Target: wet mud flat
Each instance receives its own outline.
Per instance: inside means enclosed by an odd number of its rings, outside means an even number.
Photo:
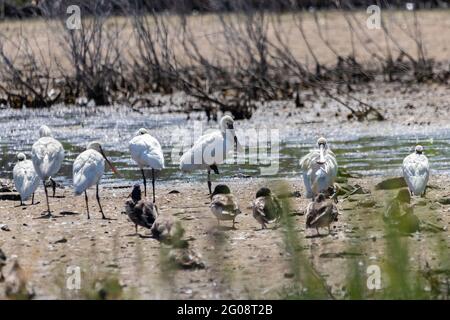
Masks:
[[[17,201],[0,200],[0,223],[9,228],[0,231],[0,247],[9,258],[16,255],[28,281],[35,290],[35,299],[64,298],[126,298],[149,299],[174,298],[189,299],[350,298],[349,278],[359,269],[360,275],[359,282],[366,283],[368,267],[375,265],[381,269],[382,290],[365,290],[366,297],[377,298],[387,285],[386,275],[392,248],[382,218],[385,202],[394,197],[398,190],[376,190],[375,186],[382,178],[362,178],[350,178],[344,184],[364,190],[341,196],[338,205],[340,212],[339,221],[333,224],[331,236],[323,228],[319,237],[313,229],[305,230],[305,211],[308,201],[301,196],[290,198],[289,220],[293,223],[263,230],[252,216],[250,205],[258,188],[262,186],[276,187],[276,180],[254,179],[233,179],[226,182],[238,199],[242,213],[237,219],[236,229],[231,229],[225,221],[219,227],[209,208],[206,182],[167,184],[157,186],[157,202],[161,215],[170,215],[179,222],[185,231],[183,236],[197,263],[166,264],[176,250],[149,237],[148,230],[139,229],[140,236],[134,235],[134,226],[122,212],[130,189],[126,188],[104,188],[101,193],[103,209],[110,220],[102,220],[90,190],[91,221],[86,219],[84,197],[74,197],[69,188],[57,190],[57,197],[50,200],[56,219],[38,219],[45,208],[44,194],[40,191],[35,195],[39,204],[20,208]],[[413,199],[414,212],[424,223],[420,231],[412,234],[400,234],[399,241],[408,245],[408,271],[423,274],[423,294],[429,294],[433,290],[430,275],[448,277],[449,267],[443,257],[448,251],[450,239],[447,228],[450,222],[450,207],[445,199],[450,198],[449,176],[431,176],[429,189],[425,198]],[[284,181],[289,190],[304,193],[304,187],[299,178]],[[70,286],[73,268],[79,268],[81,275],[80,289]],[[6,298],[3,292],[4,284],[0,283],[0,297]],[[303,277],[312,271],[314,281]],[[11,265],[7,264],[3,270],[6,275]],[[322,288],[310,288],[314,283]],[[319,298],[316,292],[324,292]]]

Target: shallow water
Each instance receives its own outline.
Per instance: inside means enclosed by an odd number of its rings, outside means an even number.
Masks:
[[[185,174],[179,172],[174,146],[181,142],[180,135],[190,135],[192,140],[200,133],[198,126],[205,130],[218,127],[215,122],[207,123],[202,115],[192,115],[190,120],[183,114],[154,114],[149,110],[144,110],[145,114],[122,107],[89,108],[60,106],[47,110],[0,110],[0,178],[12,178],[12,169],[15,163],[15,157],[18,152],[23,152],[29,157],[32,144],[38,139],[38,129],[40,125],[47,124],[53,129],[55,137],[62,142],[66,152],[66,157],[59,175],[56,180],[66,185],[71,185],[72,164],[77,155],[83,151],[88,142],[95,140],[101,141],[108,155],[120,172],[121,176],[114,176],[109,170],[105,173],[104,184],[130,184],[141,179],[140,172],[128,154],[128,142],[139,127],[145,127],[162,143],[167,168],[160,173],[158,180],[167,181],[205,180],[207,174],[201,171]],[[432,172],[450,173],[449,139],[450,131],[437,127],[417,128],[406,131],[404,127],[379,123],[369,124],[362,123],[337,125],[297,125],[294,121],[271,123],[280,136],[279,155],[269,153],[268,158],[275,162],[279,158],[279,167],[275,174],[266,177],[271,178],[294,178],[300,176],[298,163],[300,158],[312,148],[318,135],[323,135],[325,130],[331,148],[336,153],[339,166],[352,173],[364,175],[401,175],[401,164],[404,157],[411,152],[416,142],[424,145],[432,167]],[[238,156],[239,164],[233,164],[234,158],[228,159],[226,164],[220,166],[221,179],[233,177],[237,175],[260,176],[261,165],[255,162],[258,157],[258,149],[254,145],[246,147],[246,152]],[[261,114],[254,116],[253,120],[236,123],[241,141],[246,141],[245,135],[253,135],[248,131],[256,128],[261,132],[269,132],[265,128],[267,123]],[[250,138],[251,143],[256,141]]]

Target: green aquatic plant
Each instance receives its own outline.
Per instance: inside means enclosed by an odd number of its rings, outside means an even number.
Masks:
[[[426,248],[438,257],[440,269],[436,270],[430,268],[427,261],[424,269],[419,259],[421,252],[411,250],[412,243],[416,241],[417,237],[423,237],[423,233],[428,232],[427,228],[422,228],[418,234],[416,228],[407,228],[401,223],[393,223],[384,216],[388,207],[377,208],[362,219],[364,226],[373,225],[369,228],[361,227],[356,228],[355,235],[357,239],[369,239],[370,237],[365,230],[371,230],[375,227],[381,229],[383,233],[381,255],[382,263],[372,265],[380,269],[380,288],[369,288],[368,264],[361,260],[351,259],[347,265],[345,282],[343,286],[345,290],[345,297],[350,299],[429,299],[444,298],[448,296],[448,278],[450,272],[447,273],[449,261],[448,257],[447,242],[443,239],[441,229],[435,239],[437,243],[434,249]],[[369,253],[373,242],[354,241],[348,247],[348,251],[359,251]],[[395,197],[395,193],[385,192],[375,197],[376,203],[389,202]],[[349,215],[362,214],[357,205]],[[419,220],[412,211],[403,216],[414,216],[414,226]],[[436,232],[435,226],[432,231]]]
[[[283,287],[279,293],[280,299],[325,299],[334,298],[325,280],[317,271],[309,260],[307,256],[303,254],[304,246],[300,237],[293,218],[291,214],[291,204],[289,198],[282,198],[282,215],[280,220],[282,237],[286,254],[289,258],[289,268],[290,272],[293,276],[291,285]],[[288,183],[280,182],[273,186],[276,194],[290,194]]]
[[[386,219],[384,210],[389,210],[383,207],[378,213],[379,218],[384,217],[383,229],[385,242],[384,249],[384,262],[381,267],[384,275],[383,280],[383,287],[380,293],[377,297],[383,299],[420,299],[427,298],[424,288],[424,280],[415,266],[413,262],[415,257],[411,254],[410,245],[412,238],[409,228],[405,229],[401,224],[391,223]],[[384,193],[384,197],[389,199],[394,196],[389,193]],[[400,212],[405,216],[414,215],[411,210],[406,213]]]
[[[113,275],[109,275],[109,276],[102,278],[95,279],[87,289],[83,290],[83,298],[91,300],[120,300],[125,298],[122,285],[120,283],[118,277]]]

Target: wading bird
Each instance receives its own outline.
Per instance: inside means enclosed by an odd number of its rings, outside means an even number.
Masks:
[[[160,170],[164,169],[164,161],[163,152],[160,143],[153,137],[149,134],[147,129],[141,128],[137,132],[135,137],[130,140],[129,144],[129,148],[131,155],[132,159],[137,163],[141,171],[143,179],[144,187],[144,195],[146,198],[146,179],[144,169],[150,166],[152,173],[153,201],[155,204],[155,170]]]
[[[152,226],[151,231],[153,238],[154,238],[160,241],[169,242],[173,240],[180,241],[180,239],[177,239],[177,230],[176,226],[172,217],[168,216],[159,215],[156,219]]]
[[[139,183],[133,187],[131,194],[131,199],[127,200],[125,204],[125,211],[129,218],[135,225],[136,236],[138,233],[138,226],[145,227],[143,228],[151,229],[153,224],[158,216],[157,206],[146,199],[147,198],[142,199],[142,194],[141,189]]]
[[[73,164],[73,184],[75,195],[81,195],[84,191],[88,220],[90,218],[88,202],[87,189],[96,184],[96,197],[103,219],[106,219],[100,202],[99,191],[99,183],[104,173],[105,167],[105,160],[114,173],[117,174],[119,173],[106,156],[99,142],[91,142],[85,151],[78,155]]]
[[[232,226],[234,228],[236,216],[241,213],[238,205],[237,200],[230,190],[228,186],[220,184],[215,187],[212,197],[210,208],[217,219],[220,226],[220,220],[232,220],[233,223]]]
[[[13,169],[13,178],[16,189],[19,193],[21,198],[20,203],[21,206],[24,205],[24,201],[28,200],[32,195],[32,204],[34,204],[34,193],[38,187],[40,181],[38,176],[35,171],[33,164],[31,160],[27,160],[25,154],[19,152],[17,155],[18,162]]]
[[[206,169],[208,177],[207,177],[209,193],[211,196],[212,190],[210,175],[212,169],[215,174],[219,174],[218,165],[223,163],[230,152],[234,150],[235,144],[239,151],[241,147],[235,133],[234,119],[227,115],[221,118],[219,125],[220,129],[204,135],[199,138],[189,150],[184,153],[180,159],[180,169],[185,172],[186,172],[198,169]]]
[[[319,236],[319,228],[323,227],[327,227],[330,235],[330,226],[332,222],[337,221],[338,215],[338,210],[335,204],[332,200],[326,198],[323,193],[319,193],[315,198],[314,201],[309,204],[307,208],[306,219],[306,228],[315,228]]]
[[[253,216],[261,225],[262,229],[266,229],[266,225],[274,222],[278,222],[281,216],[282,212],[282,207],[281,203],[277,197],[271,193],[271,190],[267,188],[260,188],[256,194],[256,198],[253,202],[252,208],[253,210]]]
[[[300,164],[303,175],[304,184],[307,192],[306,195],[307,198],[313,198],[318,194],[327,191],[329,187],[333,187],[334,181],[337,175],[338,167],[334,153],[329,148],[326,139],[322,137],[317,140],[318,149],[312,151],[306,155],[300,160]]]
[[[423,147],[418,144],[415,148],[415,152],[409,155],[404,159],[402,168],[403,172],[404,178],[408,186],[411,195],[420,196],[424,196],[426,191],[427,184],[429,177],[429,163],[427,157],[423,153]]]
[[[55,193],[56,184],[53,179],[54,175],[60,170],[64,157],[64,150],[61,143],[52,137],[51,129],[44,125],[39,128],[40,139],[32,145],[32,161],[36,173],[43,182],[46,197],[47,209],[47,214],[43,217],[52,217],[50,209],[46,182],[49,178],[52,183],[53,193],[53,197]]]

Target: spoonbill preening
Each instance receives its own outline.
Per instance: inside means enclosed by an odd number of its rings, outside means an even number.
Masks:
[[[154,137],[149,134],[147,129],[141,127],[137,132],[135,137],[130,140],[129,144],[129,148],[131,155],[132,159],[137,163],[141,171],[143,179],[144,187],[144,195],[146,198],[146,179],[145,175],[144,168],[149,167],[151,168],[152,174],[153,202],[155,204],[155,170],[160,170],[164,169],[164,158],[162,149],[160,143]]]
[[[402,166],[404,178],[408,186],[411,195],[419,196],[423,196],[426,192],[426,188],[429,177],[429,163],[427,157],[423,153],[423,148],[420,144],[415,147],[415,152],[407,156],[403,161],[403,166]]]
[[[233,118],[227,115],[221,118],[219,125],[220,129],[206,134],[200,137],[189,150],[184,153],[180,159],[180,169],[185,172],[188,172],[197,169],[206,169],[208,176],[208,184],[209,194],[212,194],[212,187],[210,176],[211,170],[213,170],[215,174],[219,174],[218,165],[223,163],[230,152],[234,150],[234,145],[239,149],[240,145],[235,133],[234,122]]]
[[[25,154],[19,152],[17,155],[18,162],[13,169],[13,178],[16,190],[19,192],[21,200],[19,204],[24,205],[23,202],[27,200],[32,196],[32,204],[34,204],[34,193],[38,187],[40,181],[38,176],[35,171],[33,164],[31,160],[27,160]]]
[[[103,219],[106,219],[100,202],[99,191],[99,183],[104,173],[105,167],[105,160],[115,174],[118,174],[117,170],[107,158],[99,142],[91,142],[85,151],[78,155],[73,164],[73,184],[75,195],[81,195],[84,191],[88,220],[90,218],[88,202],[87,189],[96,184],[96,197]]]
[[[337,175],[338,167],[334,153],[329,149],[326,138],[321,137],[317,141],[318,149],[312,151],[306,155],[300,160],[300,164],[303,174],[303,178],[306,190],[306,198],[312,198],[319,194],[319,193],[328,191],[328,187],[333,187],[334,181]]]
[[[64,157],[64,150],[62,144],[57,140],[52,137],[52,133],[49,127],[44,125],[39,128],[40,139],[34,143],[32,147],[32,161],[36,173],[43,182],[46,197],[47,209],[47,214],[43,217],[52,217],[49,204],[47,188],[45,182],[49,179],[51,180],[53,187],[53,194],[54,194],[56,185],[52,178],[60,170]]]

